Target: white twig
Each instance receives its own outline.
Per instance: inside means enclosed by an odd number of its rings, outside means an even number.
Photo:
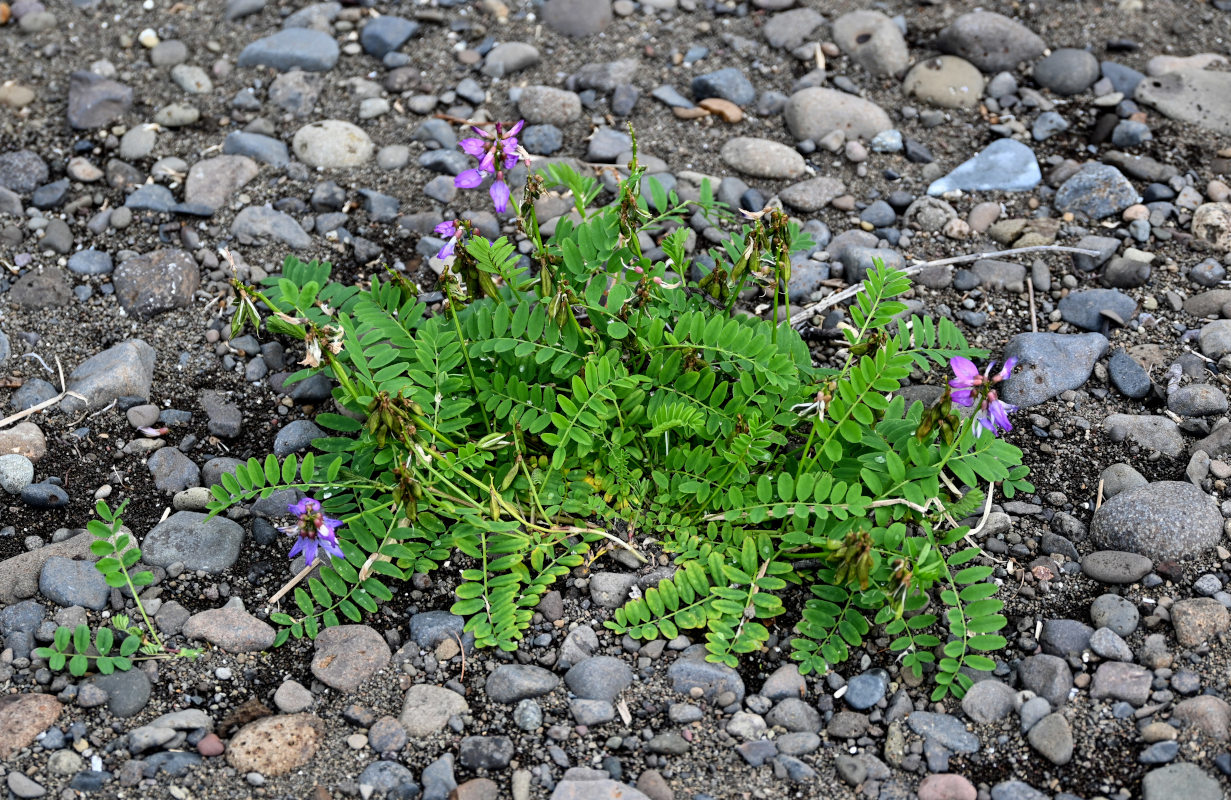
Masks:
[[[916,262],[901,271],[907,275],[912,275],[926,268],[975,261],[987,258],[1001,257],[1039,251],[1074,253],[1097,256],[1097,252],[1087,249],[1056,245],[1037,245],[1015,249],[971,254],[925,262]],[[854,296],[863,291],[863,284],[860,283],[829,296],[805,308],[802,313],[792,319],[792,326],[797,328],[803,326],[815,314]]]
[[[57,356],[56,361],[60,379],[61,391],[58,395],[22,411],[0,420],[0,429],[41,411],[58,403],[67,396],[70,396],[88,403],[88,399],[77,393],[66,390],[62,366]]]

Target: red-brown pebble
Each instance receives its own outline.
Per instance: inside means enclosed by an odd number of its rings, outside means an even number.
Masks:
[[[224,751],[225,747],[223,743],[217,735],[213,733],[209,733],[198,742],[197,747],[199,753],[205,757],[215,757],[221,755]]]

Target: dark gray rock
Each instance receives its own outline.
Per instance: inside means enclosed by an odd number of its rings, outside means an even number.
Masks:
[[[1025,333],[1014,336],[1004,350],[1005,358],[1015,357],[1018,362],[1013,374],[1004,383],[1000,399],[1019,407],[1028,407],[1040,404],[1067,390],[1080,388],[1088,379],[1097,360],[1106,352],[1108,341],[1102,334],[1094,333],[1068,335],[1048,333]]]
[[[70,126],[77,130],[87,130],[107,126],[121,117],[131,107],[134,97],[132,88],[88,71],[77,71],[70,74],[67,114]]]
[[[572,667],[565,675],[565,682],[569,689],[580,698],[588,700],[600,700],[612,703],[618,695],[632,683],[633,677],[631,669],[622,660],[609,656],[596,656],[584,660]]]
[[[173,493],[200,485],[200,471],[196,464],[178,449],[173,447],[165,447],[156,451],[147,458],[147,465],[155,481],[156,488],[161,491]]]
[[[1089,51],[1072,48],[1058,48],[1035,64],[1033,70],[1033,77],[1041,86],[1059,95],[1074,95],[1086,90],[1099,78],[1099,61]]]
[[[98,675],[89,682],[107,693],[107,710],[116,717],[125,718],[132,717],[141,711],[149,701],[151,690],[149,679],[142,669],[133,669],[128,671],[116,672],[110,675]]]
[[[188,306],[200,284],[200,275],[197,263],[190,253],[177,249],[161,249],[123,261],[115,271],[113,279],[117,299],[128,314],[140,320],[146,320],[165,312]]]
[[[1057,210],[1085,215],[1091,219],[1098,220],[1117,214],[1140,200],[1137,191],[1119,170],[1107,164],[1093,163],[1085,165],[1061,185],[1056,194],[1053,203]]]
[[[1014,71],[1020,62],[1032,60],[1043,53],[1046,45],[1040,37],[1024,25],[1003,15],[985,11],[974,11],[962,15],[940,32],[935,44],[941,51],[960,56],[971,62],[985,73],[995,73],[1003,71]]]
[[[1137,309],[1137,302],[1127,295],[1114,289],[1088,289],[1082,291],[1074,292],[1061,299],[1058,306],[1063,319],[1071,324],[1089,331],[1101,331],[1106,325],[1127,323],[1135,314]]]
[[[223,517],[206,518],[206,514],[181,510],[157,525],[145,536],[142,546],[143,560],[150,565],[165,567],[177,562],[183,564],[186,569],[215,573],[225,570],[237,560],[244,536],[243,527]]]
[[[1054,707],[1060,707],[1067,702],[1069,691],[1073,685],[1072,674],[1064,659],[1053,655],[1041,654],[1023,659],[1018,666],[1018,673],[1022,686],[1047,700]]]
[[[1123,351],[1117,350],[1110,358],[1108,364],[1108,371],[1112,384],[1123,394],[1131,398],[1140,399],[1148,394],[1152,385],[1149,377],[1144,368],[1134,359]]]
[[[378,58],[383,58],[386,54],[397,50],[419,31],[419,23],[392,15],[377,17],[369,21],[360,31],[360,43],[366,52]]]
[[[332,36],[321,31],[302,28],[288,28],[253,42],[246,46],[239,56],[237,63],[240,67],[268,66],[283,72],[297,68],[309,72],[321,72],[331,70],[336,63],[340,53],[338,45]]]
[[[523,699],[540,697],[550,693],[559,685],[559,678],[544,668],[528,665],[505,664],[500,666],[489,675],[485,685],[485,691],[488,698],[498,703],[513,704]]]
[[[459,748],[458,761],[461,765],[470,769],[503,769],[508,766],[514,754],[514,744],[509,738],[502,736],[469,736],[462,739]]]
[[[19,194],[28,194],[47,181],[50,174],[49,167],[42,157],[30,150],[17,150],[0,154],[0,186]]]
[[[80,606],[98,611],[105,609],[110,599],[110,589],[104,577],[91,561],[76,561],[61,557],[52,557],[45,562],[39,578],[39,591],[46,598],[63,607]]]
[[[1099,548],[1138,553],[1152,559],[1180,559],[1204,553],[1218,544],[1222,535],[1223,520],[1216,501],[1191,483],[1178,481],[1160,481],[1121,493],[1105,503],[1094,514],[1091,525],[1091,538]]]
[[[709,98],[719,98],[727,100],[741,107],[751,104],[756,98],[756,90],[741,70],[735,67],[729,67],[694,77],[691,83],[691,90],[695,100],[699,101]]]
[[[229,133],[224,141],[223,154],[246,156],[270,165],[281,168],[290,163],[289,149],[285,143],[277,139],[260,134],[240,131],[234,131]]]
[[[672,683],[672,689],[678,693],[688,695],[694,687],[700,689],[704,698],[712,702],[720,695],[731,691],[736,697],[735,703],[741,702],[745,693],[745,687],[742,679],[736,671],[724,665],[707,662],[703,660],[704,653],[700,653],[701,658],[691,657],[682,657],[668,668],[668,677]]]

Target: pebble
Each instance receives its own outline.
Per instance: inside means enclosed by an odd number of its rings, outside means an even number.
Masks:
[[[608,656],[596,656],[584,660],[572,667],[565,675],[565,682],[569,689],[580,698],[588,700],[601,700],[610,703],[625,689],[632,684],[633,676],[631,669],[621,660]]]
[[[365,52],[379,59],[399,49],[421,29],[417,22],[393,15],[382,15],[369,20],[360,31],[359,41]]]
[[[889,76],[900,72],[908,66],[910,59],[906,42],[901,29],[891,18],[879,11],[861,9],[844,14],[834,21],[832,31],[833,38],[838,47],[863,69],[877,76]]]
[[[574,121],[581,116],[581,98],[574,92],[548,86],[536,85],[523,88],[517,102],[518,111],[529,125],[549,125],[562,126]]]
[[[133,104],[134,94],[131,87],[86,71],[72,72],[69,79],[67,116],[70,126],[77,130],[89,130],[107,126],[122,117]]]
[[[559,685],[559,679],[546,669],[530,665],[501,665],[489,675],[485,687],[486,696],[496,703],[513,704],[523,699],[540,697],[550,693]]]
[[[61,557],[51,557],[44,563],[39,580],[39,592],[45,598],[63,607],[79,606],[100,611],[108,606],[111,592],[105,578],[90,561],[76,561]]]
[[[1024,25],[1003,15],[985,11],[973,11],[960,16],[938,34],[936,45],[943,52],[960,56],[973,63],[983,72],[990,73],[1015,70],[1021,62],[1030,61],[1043,53],[1046,44],[1040,37]]]
[[[1116,168],[1107,164],[1091,163],[1082,167],[1062,184],[1055,194],[1054,205],[1058,211],[1083,214],[1093,220],[1099,220],[1119,213],[1140,200],[1137,191],[1123,174]]]
[[[255,772],[265,776],[275,776],[285,774],[306,764],[310,761],[325,738],[326,726],[322,720],[310,714],[267,716],[243,726],[231,739],[226,754],[227,763],[239,772]]]
[[[34,466],[32,461],[24,454],[11,452],[0,456],[0,488],[11,495],[19,495],[26,487],[32,483],[34,476]]]
[[[726,141],[721,150],[721,157],[726,164],[741,173],[761,178],[778,179],[788,179],[797,178],[805,172],[804,158],[795,150],[780,143],[769,140],[749,137],[736,137]]]
[[[448,689],[426,684],[417,684],[409,689],[405,696],[399,722],[411,738],[423,738],[444,729],[451,717],[469,713],[469,706],[462,696]]]
[[[1004,350],[1004,358],[1017,358],[1018,365],[1012,376],[1005,381],[1001,397],[1007,402],[1022,408],[1037,405],[1068,390],[1080,388],[1088,379],[1096,362],[1107,350],[1108,340],[1099,333],[1074,334],[1024,333],[1014,336]]]
[[[859,138],[870,140],[881,132],[894,127],[885,111],[872,102],[838,90],[819,87],[810,87],[799,90],[790,96],[783,111],[788,129],[797,140],[810,139],[817,142],[833,131],[842,131],[847,138]]]
[[[342,168],[359,166],[367,162],[374,154],[374,145],[366,132],[352,123],[335,119],[328,119],[306,125],[298,130],[292,139],[292,149],[300,160],[312,167],[333,168]]]
[[[947,55],[933,58],[920,62],[913,67],[903,80],[902,87],[906,93],[928,103],[944,108],[974,108],[980,101],[984,87],[984,78],[976,66],[961,58]]]
[[[1033,77],[1040,85],[1056,94],[1064,96],[1079,94],[1093,85],[1100,75],[1100,66],[1096,57],[1086,50],[1071,48],[1058,48],[1037,62],[1033,68]]]
[[[1142,780],[1142,792],[1143,800],[1168,800],[1172,798],[1185,798],[1185,800],[1221,800],[1224,796],[1223,790],[1218,780],[1210,776],[1195,764],[1180,762],[1147,772]]]

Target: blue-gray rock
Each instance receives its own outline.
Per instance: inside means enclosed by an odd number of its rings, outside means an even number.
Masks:
[[[17,150],[0,154],[0,187],[6,188],[18,194],[28,194],[47,181],[50,174],[49,167],[42,157],[30,150]]]
[[[735,67],[729,67],[694,77],[691,83],[691,90],[695,100],[699,101],[709,98],[719,98],[727,100],[742,108],[750,104],[756,99],[756,90],[741,70]]]
[[[1024,25],[1001,14],[984,11],[973,11],[960,16],[938,34],[936,45],[940,51],[960,56],[973,63],[983,72],[990,73],[1015,70],[1020,62],[1032,60],[1043,53],[1046,45],[1040,37]]]
[[[143,560],[149,565],[166,567],[174,563],[182,563],[186,569],[215,573],[225,570],[237,560],[244,536],[243,527],[223,516],[206,520],[206,514],[180,510],[157,525],[145,536],[142,546]]]
[[[7,335],[0,329],[0,366],[3,366],[11,355],[11,346]]]
[[[1188,279],[1197,285],[1208,288],[1216,287],[1227,275],[1226,269],[1214,258],[1207,258],[1192,267],[1188,274]]]
[[[231,232],[243,241],[276,242],[284,244],[294,249],[305,249],[311,245],[312,239],[294,218],[287,214],[267,206],[248,206],[237,214],[231,225]]]
[[[676,90],[673,86],[667,85],[660,85],[651,92],[651,96],[668,106],[672,108],[684,108],[686,109],[695,108],[695,105]]]
[[[1069,122],[1060,114],[1054,111],[1045,111],[1038,116],[1032,125],[1031,133],[1035,141],[1043,141],[1070,128]]]
[[[1182,386],[1168,395],[1168,409],[1182,416],[1209,416],[1223,414],[1228,408],[1227,397],[1219,387],[1209,384],[1193,384]]]
[[[131,107],[134,97],[132,88],[89,71],[77,71],[70,74],[69,82],[67,114],[70,126],[77,130],[87,130],[106,126],[118,119]]]
[[[1087,272],[1093,271],[1109,261],[1119,248],[1121,241],[1113,237],[1093,236],[1084,236],[1077,242],[1076,247],[1082,249],[1095,251],[1094,255],[1079,253],[1072,254],[1072,259],[1076,267],[1081,270]]]
[[[198,264],[191,254],[182,249],[164,248],[124,260],[115,271],[113,279],[117,300],[129,315],[140,320],[146,320],[163,313],[188,306],[201,281]]]
[[[107,252],[93,249],[77,251],[68,260],[68,269],[76,274],[89,275],[98,275],[111,273],[113,266],[112,258]]]
[[[1180,762],[1148,772],[1142,779],[1142,800],[1172,800],[1176,798],[1187,800],[1224,800],[1226,795],[1219,781],[1208,774],[1195,764],[1184,762]]]
[[[456,150],[437,149],[424,152],[418,158],[419,165],[430,171],[448,175],[455,176],[470,168],[471,163],[465,154]]]
[[[630,150],[632,146],[632,141],[630,136],[627,132],[603,126],[593,132],[587,145],[587,161],[599,163],[614,163],[620,154]]]
[[[1004,138],[996,141],[972,158],[964,162],[945,176],[931,183],[928,188],[928,194],[935,196],[954,190],[971,191],[1029,191],[1039,184],[1043,177],[1034,153],[1027,145],[1012,139]]]
[[[1102,61],[1100,67],[1102,76],[1107,78],[1112,83],[1113,91],[1122,93],[1127,97],[1133,97],[1138,84],[1145,78],[1144,74],[1136,70],[1112,61]]]
[[[1153,139],[1152,132],[1146,123],[1135,120],[1121,120],[1112,131],[1111,141],[1115,146],[1127,148],[1136,146]]]
[[[727,692],[734,694],[736,703],[742,702],[745,692],[745,687],[742,679],[736,671],[724,665],[704,661],[704,651],[692,657],[684,656],[679,659],[668,668],[668,677],[672,683],[672,689],[678,693],[688,695],[694,687],[700,689],[704,698],[711,702],[715,701],[717,697]]]
[[[260,134],[240,131],[234,131],[229,133],[224,141],[223,154],[246,156],[275,167],[283,167],[290,163],[289,149],[285,143],[277,139]]]
[[[884,696],[888,687],[888,676],[883,670],[873,669],[851,678],[846,685],[846,691],[842,698],[847,705],[858,711],[869,709],[878,703]]]
[[[1058,48],[1035,64],[1033,70],[1033,77],[1041,86],[1057,94],[1066,96],[1077,94],[1087,89],[1098,79],[1100,70],[1098,60],[1089,51],[1073,48]]]
[[[60,207],[65,201],[69,188],[69,179],[65,178],[39,187],[32,193],[31,203],[36,209],[51,209]]]
[[[1065,716],[1059,713],[1051,713],[1039,720],[1029,731],[1028,740],[1033,749],[1042,755],[1053,764],[1064,765],[1071,761],[1074,748],[1072,730]]]
[[[382,58],[388,53],[397,50],[419,31],[419,23],[396,16],[381,16],[370,20],[360,31],[360,43],[366,52],[378,58]]]
[[[792,266],[791,274],[788,284],[788,296],[791,303],[805,303],[811,301],[813,293],[822,288],[824,282],[830,278],[830,268],[828,263],[814,261],[809,259]]]
[[[495,78],[501,78],[528,68],[534,66],[539,63],[541,57],[538,49],[529,43],[521,42],[505,42],[491,49],[485,57],[481,71],[486,75]]]
[[[994,786],[991,791],[991,800],[1051,800],[1051,796],[1035,789],[1025,782],[1014,780],[1000,783]]]
[[[123,718],[134,716],[143,709],[150,699],[151,686],[145,671],[138,669],[97,676],[89,682],[106,692],[108,710],[115,716]]]
[[[200,472],[196,464],[175,447],[165,447],[156,451],[147,458],[147,465],[155,481],[156,488],[163,492],[175,493],[191,487],[200,486]]]
[[[1138,759],[1139,763],[1150,765],[1165,764],[1174,760],[1178,754],[1179,743],[1173,740],[1156,742],[1148,747],[1139,754]]]
[[[423,795],[422,800],[448,800],[449,795],[457,786],[453,771],[454,757],[452,753],[447,753],[424,768],[421,778],[423,785]]]
[[[163,213],[169,212],[177,205],[171,190],[164,186],[157,184],[144,184],[126,198],[125,207],[135,210],[145,210]]]
[[[963,712],[975,722],[986,724],[994,724],[1007,717],[1014,708],[1015,691],[1001,681],[991,678],[974,684],[962,698],[961,705]]]
[[[266,4],[266,0],[227,0],[224,14],[224,18],[228,21],[233,21],[256,13],[262,10]]]
[[[954,752],[961,753],[976,753],[981,745],[978,735],[966,730],[965,725],[958,719],[950,715],[930,712],[913,712],[907,718],[907,725],[917,734],[933,741]]]
[[[1064,657],[1072,653],[1079,655],[1088,647],[1090,637],[1093,633],[1093,628],[1079,621],[1068,619],[1046,619],[1043,623],[1039,638],[1044,653]]]
[[[1090,640],[1090,650],[1103,659],[1128,662],[1133,660],[1133,652],[1121,636],[1109,628],[1104,627],[1095,631]]]
[[[31,483],[21,490],[20,495],[21,499],[26,505],[36,508],[50,509],[63,507],[68,504],[69,498],[64,489],[54,484],[43,482],[41,483]]]
[[[298,453],[306,450],[314,440],[326,436],[325,432],[309,420],[296,420],[283,427],[276,435],[273,448],[276,456],[282,458],[293,453]]]
[[[1067,390],[1080,388],[1088,379],[1096,362],[1108,349],[1108,339],[1099,333],[1076,334],[1025,333],[1014,336],[1004,350],[1004,358],[1017,358],[1017,365],[1013,374],[1004,382],[1000,398],[1017,407],[1028,407],[1037,405]]]
[[[444,610],[415,613],[409,620],[411,639],[422,648],[426,650],[434,649],[443,641],[457,637],[462,637],[465,619]]]
[[[1191,483],[1178,481],[1158,481],[1120,494],[1103,504],[1094,514],[1090,527],[1091,537],[1095,545],[1103,549],[1133,552],[1154,560],[1186,558],[1203,554],[1217,545],[1222,537],[1223,520],[1216,501]]]
[[[1061,299],[1058,306],[1063,320],[1088,331],[1098,331],[1108,324],[1123,325],[1133,318],[1137,310],[1137,302],[1131,297],[1117,290],[1111,289],[1088,289],[1072,293]]]
[[[23,411],[33,406],[37,405],[58,395],[59,391],[50,383],[40,378],[28,378],[18,390],[14,391],[10,402],[14,410]]]
[[[892,249],[855,246],[850,246],[843,249],[838,261],[844,266],[843,278],[847,283],[853,285],[863,281],[879,262],[887,267],[900,270],[905,266],[904,257],[897,251]]]
[[[24,488],[32,483],[34,475],[34,467],[32,461],[26,456],[20,453],[7,453],[0,456],[0,489],[11,495],[19,495]]]
[[[569,689],[580,698],[588,700],[600,700],[612,703],[618,695],[632,683],[633,675],[628,665],[619,659],[609,656],[594,656],[574,665],[565,675],[565,682]]]
[[[1156,451],[1171,458],[1178,458],[1184,450],[1184,440],[1176,423],[1166,417],[1146,414],[1142,415],[1112,414],[1104,419],[1103,426],[1112,441],[1121,441],[1127,439],[1148,450]]]
[[[551,672],[541,667],[531,665],[503,664],[490,674],[485,685],[485,691],[488,698],[498,703],[511,704],[527,698],[536,698],[551,693],[559,684],[559,678]]]
[[[253,42],[245,47],[237,61],[239,67],[269,66],[283,72],[297,68],[309,72],[321,72],[331,70],[336,63],[340,53],[338,45],[332,36],[321,31],[304,28],[288,28]]]
[[[1140,619],[1140,615],[1135,605],[1121,595],[1106,593],[1095,599],[1090,607],[1090,613],[1091,621],[1096,628],[1109,629],[1121,637],[1129,636],[1137,629]]]
[[[616,712],[612,703],[604,700],[590,700],[577,698],[569,701],[569,710],[574,721],[579,725],[593,726],[607,723],[614,719]]]
[[[1118,391],[1131,398],[1138,399],[1145,397],[1149,392],[1152,384],[1144,368],[1134,359],[1122,350],[1117,350],[1110,358],[1108,364],[1108,370],[1111,381]]]
[[[394,761],[381,760],[368,765],[359,776],[358,781],[360,787],[370,787],[376,794],[387,794],[400,784],[404,782],[413,782],[414,778],[413,773],[406,767]]]
[[[104,577],[91,561],[78,561],[56,556],[45,562],[39,578],[39,591],[43,596],[63,607],[80,606],[98,611],[105,609],[110,599],[110,589]]]
[[[470,769],[502,769],[508,766],[514,754],[514,745],[508,737],[500,736],[469,736],[462,739],[459,748],[458,761],[461,765]]]
[[[1091,163],[1085,165],[1061,185],[1054,198],[1053,205],[1061,212],[1083,214],[1091,219],[1099,220],[1119,213],[1140,200],[1137,191],[1123,174],[1116,168],[1107,164]]]
[[[553,125],[532,125],[523,129],[520,138],[521,144],[532,154],[550,156],[559,150],[563,144],[563,135],[559,128]]]

